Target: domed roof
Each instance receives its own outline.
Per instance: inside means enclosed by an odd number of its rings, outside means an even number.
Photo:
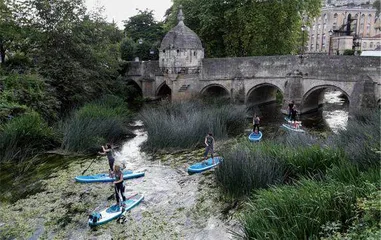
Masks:
[[[179,21],[177,25],[166,34],[161,43],[160,49],[162,50],[167,49],[202,49],[202,45],[201,41],[197,35],[196,33],[186,26],[183,22],[184,18],[181,7],[180,8],[178,18]]]

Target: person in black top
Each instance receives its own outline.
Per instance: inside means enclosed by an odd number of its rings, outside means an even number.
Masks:
[[[294,107],[294,101],[293,99],[290,103],[289,101],[288,108],[288,119],[292,120],[291,119],[292,111]]]
[[[259,133],[260,130],[259,129],[260,118],[255,114],[254,113],[253,122],[253,132],[258,133]],[[254,130],[257,129],[257,132]]]
[[[114,163],[115,161],[113,149],[112,150],[111,144],[106,144],[106,147],[102,146],[102,148],[103,152],[99,152],[99,154],[106,155],[108,159],[109,167],[109,172],[110,176],[112,176],[114,168]]]
[[[207,156],[209,152],[211,153],[212,163],[213,164],[215,163],[213,153],[214,155],[214,141],[215,141],[213,137],[211,132],[210,131],[206,137],[205,136],[205,140],[204,142],[206,146],[204,156],[204,161],[207,160]]]

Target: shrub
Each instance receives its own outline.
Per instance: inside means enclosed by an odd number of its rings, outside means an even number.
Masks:
[[[308,180],[302,180],[295,186],[290,186],[274,187],[270,189],[257,191],[248,205],[248,210],[244,215],[242,219],[244,228],[243,230],[245,239],[316,239],[321,227],[324,223],[338,221],[344,223],[355,215],[352,206],[356,201],[357,198],[365,196],[377,188],[373,185],[367,185],[363,184],[359,186],[350,185],[348,186],[342,183],[334,182],[327,183]]]
[[[0,162],[7,161],[22,161],[44,150],[50,149],[57,145],[57,142],[53,132],[37,113],[33,112],[14,118],[2,126],[3,128],[0,134]]]
[[[4,103],[8,103],[8,105],[15,105],[26,106],[31,109],[39,113],[45,120],[50,121],[54,121],[58,119],[57,113],[59,109],[59,103],[56,98],[53,90],[52,90],[41,76],[30,74],[13,74],[4,77],[0,79],[0,85],[2,84],[4,88],[0,97],[0,102]],[[14,114],[14,111],[9,111],[9,114]],[[4,111],[6,110],[4,107],[0,110]]]
[[[178,149],[193,148],[202,143],[207,133],[211,131],[217,141],[226,137],[230,134],[238,132],[242,132],[246,124],[245,115],[245,110],[243,106],[225,105],[206,105],[199,102],[174,103],[143,109],[140,116],[144,123],[148,133],[148,139],[145,143],[144,148],[148,150],[155,151],[159,149]]]
[[[123,102],[115,97],[107,96],[92,103],[87,104],[78,110],[66,121],[61,126],[63,134],[62,147],[64,150],[68,151],[84,153],[91,153],[96,152],[100,145],[104,144],[107,142],[113,142],[118,141],[124,138],[128,132],[125,125],[129,118],[128,110]]]
[[[349,49],[345,49],[343,53],[343,55],[354,55],[355,51],[356,50]]]

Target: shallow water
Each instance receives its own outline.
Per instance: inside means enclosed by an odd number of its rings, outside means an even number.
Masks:
[[[12,204],[5,202],[0,206],[0,237],[5,238],[36,239],[110,239],[114,238],[128,239],[231,239],[230,230],[238,230],[238,223],[231,215],[222,215],[221,210],[227,204],[222,201],[215,183],[213,170],[202,174],[189,175],[186,171],[189,164],[199,161],[203,150],[191,152],[185,152],[175,155],[171,154],[152,157],[140,151],[140,146],[147,138],[147,134],[142,127],[135,130],[136,137],[127,141],[116,155],[116,161],[125,164],[128,169],[145,172],[145,177],[126,181],[126,197],[136,192],[144,194],[145,198],[143,202],[126,214],[127,220],[126,224],[120,224],[114,221],[91,230],[87,224],[87,217],[92,211],[101,209],[114,203],[114,198],[107,200],[113,193],[113,186],[109,183],[85,184],[75,183],[73,179],[76,175],[80,175],[93,159],[68,163],[66,168],[57,169],[47,178],[40,180],[41,186],[39,190],[33,194],[28,195]],[[106,171],[108,164],[104,157],[93,162],[86,174],[92,174]]]

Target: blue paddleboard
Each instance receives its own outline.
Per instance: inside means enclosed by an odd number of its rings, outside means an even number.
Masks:
[[[212,158],[210,158],[202,162],[191,165],[188,169],[188,173],[199,173],[212,168],[218,165],[222,160],[222,158],[220,157],[214,157],[214,164],[212,164]]]
[[[282,124],[282,128],[283,127],[289,130],[297,132],[305,132],[303,129],[299,128],[295,128],[293,125],[289,124]]]
[[[109,174],[103,173],[104,174],[99,174],[84,176],[79,176],[75,177],[76,182],[85,183],[104,182],[112,182],[116,179],[114,178],[110,178]],[[124,170],[126,171],[123,171],[123,178],[124,180],[141,177],[145,175],[145,173],[143,172],[133,172],[128,170]]]
[[[99,212],[94,212],[89,216],[88,223],[90,227],[93,227],[107,223],[119,217],[124,213],[130,210],[141,202],[144,198],[145,197],[141,194],[135,194],[129,197],[128,197],[126,201],[122,202],[123,206],[113,205]]]
[[[260,141],[262,137],[262,132],[260,131],[257,133],[253,132],[248,136],[250,137],[248,137],[251,142]]]

